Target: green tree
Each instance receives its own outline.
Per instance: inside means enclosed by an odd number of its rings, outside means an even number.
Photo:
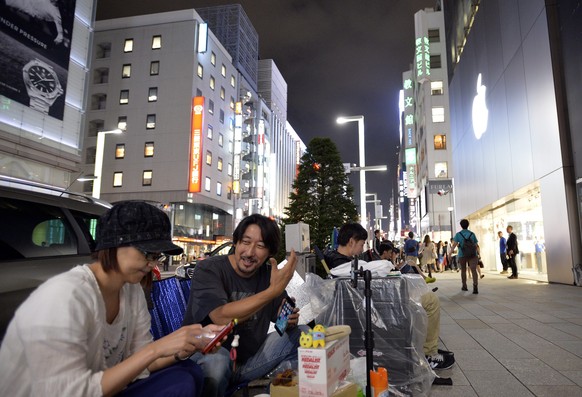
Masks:
[[[334,142],[328,138],[315,138],[310,141],[304,154],[301,158],[298,175],[293,184],[293,191],[290,196],[290,206],[285,208],[284,224],[291,224],[302,222],[309,225],[311,246],[316,245],[323,250],[331,241],[331,234],[334,227],[338,227],[347,222],[358,220],[358,214],[353,198],[353,187],[350,185],[341,160],[340,155]]]

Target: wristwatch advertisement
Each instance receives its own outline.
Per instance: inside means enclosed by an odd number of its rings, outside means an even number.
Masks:
[[[52,66],[38,59],[34,59],[27,63],[23,68],[23,78],[30,100],[29,106],[34,109],[42,112],[48,114],[50,108],[58,97],[64,92],[57,75]]]

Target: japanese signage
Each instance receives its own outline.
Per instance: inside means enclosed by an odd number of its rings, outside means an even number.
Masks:
[[[189,184],[188,191],[192,193],[201,192],[201,175],[202,159],[201,155],[202,149],[202,133],[204,109],[204,97],[194,97],[192,102],[191,141],[190,156],[189,179]]]
[[[427,36],[423,36],[425,37],[416,38],[415,45],[415,61],[417,81],[421,81],[430,76],[430,49],[429,40]]]

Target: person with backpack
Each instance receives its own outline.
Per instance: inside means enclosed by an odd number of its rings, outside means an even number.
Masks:
[[[473,283],[473,294],[478,294],[478,283],[479,279],[477,269],[479,258],[479,248],[478,241],[474,233],[468,229],[469,225],[469,221],[467,219],[463,219],[459,222],[462,229],[454,237],[451,249],[458,247],[457,259],[461,267],[462,291],[468,291],[467,284],[467,274],[466,272],[468,264],[471,271]]]

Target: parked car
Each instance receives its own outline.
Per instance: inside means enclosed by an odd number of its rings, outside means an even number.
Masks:
[[[49,278],[57,274],[68,270],[76,265],[90,262],[90,255],[95,244],[93,239],[98,217],[111,207],[109,203],[84,195],[49,186],[8,177],[0,176],[0,341],[3,337],[7,327],[15,311],[36,287]]]
[[[220,245],[213,250],[204,254],[204,257],[199,258],[192,262],[188,263],[184,265],[180,265],[176,268],[175,273],[176,277],[184,279],[191,279],[193,271],[195,267],[198,262],[212,256],[232,254],[234,251],[234,246],[232,241],[228,241]]]

